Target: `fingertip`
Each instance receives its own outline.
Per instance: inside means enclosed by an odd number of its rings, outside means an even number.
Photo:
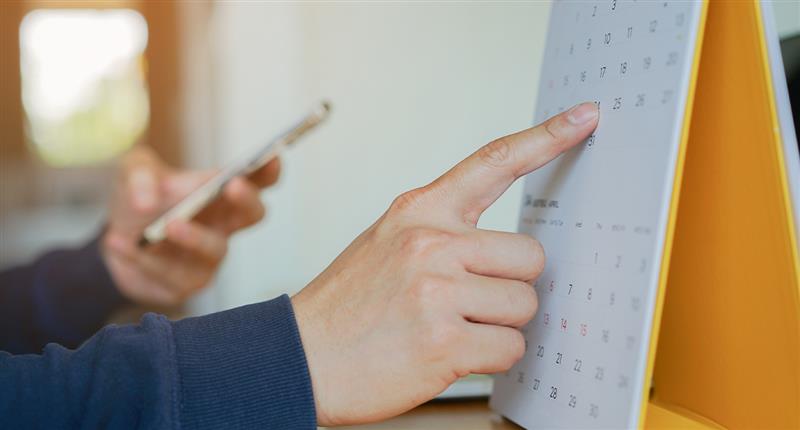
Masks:
[[[179,243],[185,243],[191,240],[194,230],[190,222],[182,220],[172,220],[166,227],[166,232],[167,238]]]
[[[586,126],[597,123],[599,115],[599,110],[596,104],[592,102],[585,102],[576,105],[566,112],[567,121],[571,124],[577,126]]]
[[[221,199],[225,205],[237,207],[241,205],[244,199],[243,194],[244,190],[241,177],[236,177],[229,181],[223,188]]]
[[[248,179],[259,188],[264,188],[275,184],[279,180],[281,169],[281,161],[279,157],[276,157],[261,168],[249,175]]]
[[[241,195],[243,190],[247,188],[247,182],[243,177],[238,176],[233,178],[226,184],[225,191],[227,195],[233,196],[237,196]]]
[[[245,204],[252,200],[259,200],[259,189],[249,181],[242,177],[234,177],[227,185],[225,189],[226,198],[237,204]]]
[[[592,102],[585,102],[576,105],[568,110],[550,118],[538,126],[531,129],[535,134],[539,129],[545,145],[544,160],[545,163],[584,141],[598,125],[599,117],[599,110],[596,104]]]

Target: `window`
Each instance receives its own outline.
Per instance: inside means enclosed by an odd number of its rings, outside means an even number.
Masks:
[[[77,166],[97,163],[112,157],[127,149],[140,138],[147,128],[149,117],[149,98],[145,76],[146,67],[144,53],[148,39],[148,25],[140,13],[129,9],[92,10],[88,9],[40,9],[27,13],[20,26],[20,57],[22,100],[27,123],[26,132],[29,143],[48,164],[55,166]]]

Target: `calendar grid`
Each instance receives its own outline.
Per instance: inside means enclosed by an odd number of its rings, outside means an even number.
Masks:
[[[586,99],[595,102],[601,111],[599,127],[583,144],[527,177],[518,230],[540,239],[548,253],[545,272],[534,284],[540,302],[538,314],[524,329],[527,353],[510,371],[497,376],[491,406],[518,423],[529,428],[620,428],[637,426],[655,300],[681,126],[701,8],[698,2],[607,1],[553,3],[534,121],[539,122]]]

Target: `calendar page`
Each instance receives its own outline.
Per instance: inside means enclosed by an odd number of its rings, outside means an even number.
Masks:
[[[630,428],[637,427],[643,391],[650,385],[645,376],[666,231],[702,6],[699,2],[681,1],[556,1],[552,7],[535,117],[535,124],[582,101],[594,101],[601,108],[598,129],[586,142],[525,179],[524,198],[518,230],[540,239],[547,253],[547,268],[535,284],[540,302],[538,314],[523,330],[527,343],[526,354],[510,371],[496,376],[491,406],[514,422],[529,428]]]

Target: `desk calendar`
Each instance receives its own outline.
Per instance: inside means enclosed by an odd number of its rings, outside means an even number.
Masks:
[[[759,2],[613,1],[558,1],[552,7],[535,118],[536,123],[587,99],[600,105],[599,127],[584,144],[526,178],[518,231],[536,236],[547,250],[548,266],[534,285],[540,300],[538,315],[523,330],[527,343],[526,354],[510,371],[496,376],[491,407],[526,428],[706,428],[721,427],[800,428],[800,268],[790,185],[800,160],[785,158],[783,141],[795,137],[777,125],[790,107],[776,102],[775,94],[786,90],[773,82],[775,36]]]

